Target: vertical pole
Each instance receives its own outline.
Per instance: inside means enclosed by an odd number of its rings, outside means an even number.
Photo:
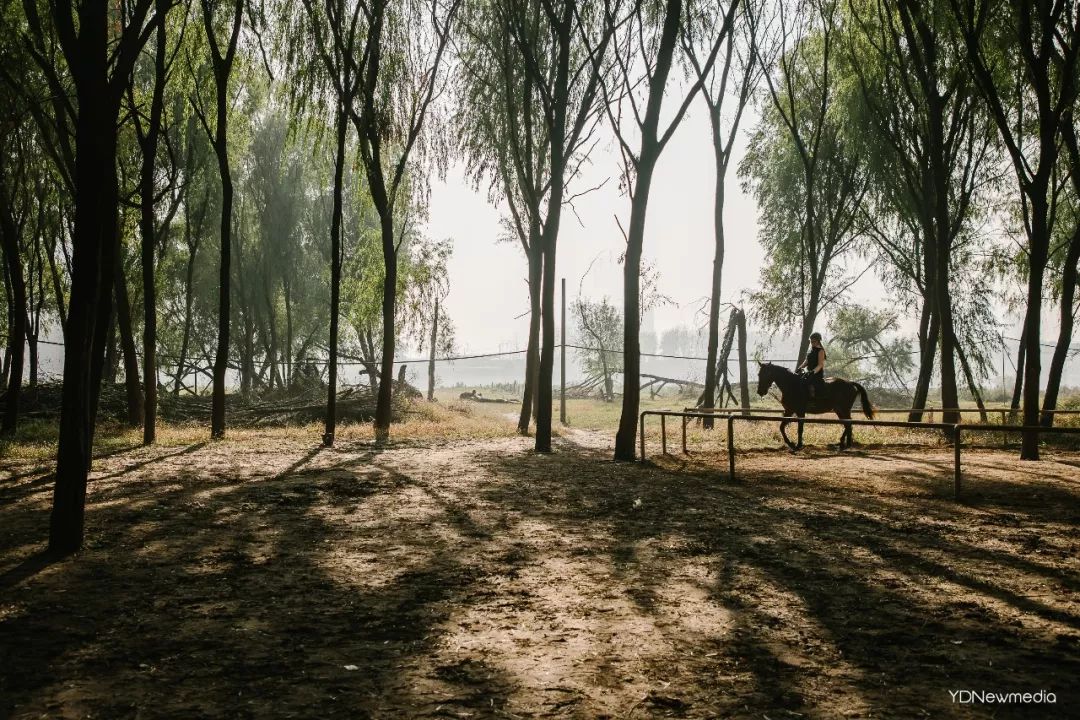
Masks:
[[[1002,444],[1003,448],[1008,448],[1008,432],[1003,430],[1002,435]],[[1006,423],[1006,412],[1003,408],[1000,412],[1001,420],[1001,424],[1004,426]]]
[[[954,461],[954,499],[959,500],[961,492],[961,425],[956,423],[953,427]]]
[[[661,414],[660,418],[661,422],[662,440],[662,454],[667,456],[666,429],[666,415]]]
[[[562,297],[561,320],[561,357],[560,361],[561,365],[560,382],[560,424],[567,425],[566,410],[566,282],[564,277],[561,282]]]
[[[688,454],[687,443],[687,423],[688,419],[685,415],[682,418],[682,451],[684,455]]]
[[[727,442],[729,461],[729,480],[735,480],[735,462],[734,431],[734,418],[732,414],[728,412],[727,417]]]

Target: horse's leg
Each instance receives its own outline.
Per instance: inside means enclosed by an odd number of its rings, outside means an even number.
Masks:
[[[843,430],[839,440],[838,449],[842,451],[846,448],[851,447],[853,441],[851,436],[852,430],[852,426],[848,423],[845,422],[843,426]],[[851,420],[850,412],[840,411],[835,412],[840,420]]]
[[[796,448],[797,450],[803,448],[803,438],[804,424],[802,420],[805,416],[805,412],[801,412],[797,414],[799,419],[798,422],[798,440]]]
[[[791,441],[786,434],[786,427],[790,420],[786,419],[793,413],[791,413],[785,409],[785,415],[780,424],[780,432],[785,443],[790,450],[796,450],[795,446]]]

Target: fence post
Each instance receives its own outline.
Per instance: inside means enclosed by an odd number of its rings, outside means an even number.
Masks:
[[[1008,448],[1008,432],[1003,429],[1002,436],[1002,448]],[[1006,423],[1006,412],[1003,408],[1000,412],[1001,420],[1001,424],[1003,427]]]
[[[667,455],[666,430],[666,415],[662,414],[660,416],[662,436],[662,454],[666,456]]]
[[[734,438],[733,434],[734,430],[734,417],[731,413],[727,413],[727,441],[729,460],[729,480],[735,480],[735,455]]]
[[[643,463],[646,459],[645,448],[645,422],[646,412],[642,412],[639,421],[639,429],[640,437],[639,441],[640,449],[640,459]]]
[[[957,424],[953,426],[954,462],[954,499],[959,500],[961,492],[961,425]]]
[[[682,418],[682,451],[684,455],[688,454],[687,443],[687,424],[688,418],[684,415]]]

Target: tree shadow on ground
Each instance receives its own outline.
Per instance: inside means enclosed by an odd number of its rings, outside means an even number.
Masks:
[[[0,646],[16,651],[21,660],[0,670],[0,716],[92,715],[106,717],[409,717],[417,707],[428,713],[441,706],[491,711],[505,703],[508,682],[480,659],[464,665],[431,668],[432,680],[422,688],[405,684],[403,669],[421,664],[456,611],[466,606],[487,570],[469,559],[485,552],[501,565],[506,562],[454,508],[435,502],[416,518],[398,495],[413,482],[408,475],[371,464],[375,453],[338,459],[322,468],[305,467],[320,453],[318,447],[300,454],[281,472],[261,480],[236,482],[181,469],[162,479],[161,487],[148,493],[144,482],[119,485],[89,499],[86,550],[32,577],[40,558],[34,555],[6,572],[0,592]],[[43,508],[22,504],[10,508],[4,523],[21,536],[30,535]],[[356,515],[367,519],[363,529],[349,524]],[[357,557],[380,560],[365,565]]]
[[[491,456],[479,461],[497,474],[529,479],[531,492],[545,499],[528,507],[546,522],[576,535],[586,527],[603,538],[610,564],[625,578],[624,591],[644,614],[653,613],[681,558],[706,567],[715,579],[710,592],[719,607],[735,616],[734,627],[715,627],[716,665],[735,679],[724,692],[707,684],[686,689],[686,701],[707,714],[729,716],[751,706],[813,716],[844,712],[879,717],[962,714],[979,711],[952,704],[949,689],[1054,690],[1062,707],[1076,700],[1074,679],[1080,671],[1080,618],[1076,606],[1075,523],[1076,494],[1059,485],[1040,489],[1048,503],[1016,509],[1026,527],[1054,537],[1057,557],[1042,557],[983,531],[992,512],[1031,488],[1022,481],[982,481],[975,507],[933,497],[876,496],[794,479],[781,473],[743,472],[735,484],[718,472],[680,473],[646,465],[620,465],[617,477],[606,454],[575,449],[565,454],[561,473],[546,460],[546,481],[538,482],[537,458]],[[993,707],[994,717],[1045,716],[1046,707],[1010,706]],[[513,503],[513,482],[488,494],[495,504]],[[931,462],[916,485],[930,483],[937,467]],[[834,704],[846,695],[847,707]]]

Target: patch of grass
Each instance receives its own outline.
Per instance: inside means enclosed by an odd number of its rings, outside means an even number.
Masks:
[[[392,425],[391,442],[411,442],[482,439],[507,436],[515,433],[517,405],[467,403],[455,399],[437,403],[414,402],[401,422]],[[55,460],[58,441],[58,422],[43,420],[28,420],[20,423],[16,437],[0,441],[0,461],[14,465],[48,464]],[[251,445],[319,442],[325,429],[321,422],[294,426],[258,428],[248,427],[229,427],[223,442]],[[102,421],[97,425],[94,441],[94,452],[96,456],[139,447],[142,442],[142,429],[129,427],[114,421]],[[166,423],[158,422],[157,445],[164,448],[179,447],[209,441],[209,422]],[[339,423],[337,437],[349,441],[374,441],[373,423]],[[504,416],[512,411],[514,420]]]

